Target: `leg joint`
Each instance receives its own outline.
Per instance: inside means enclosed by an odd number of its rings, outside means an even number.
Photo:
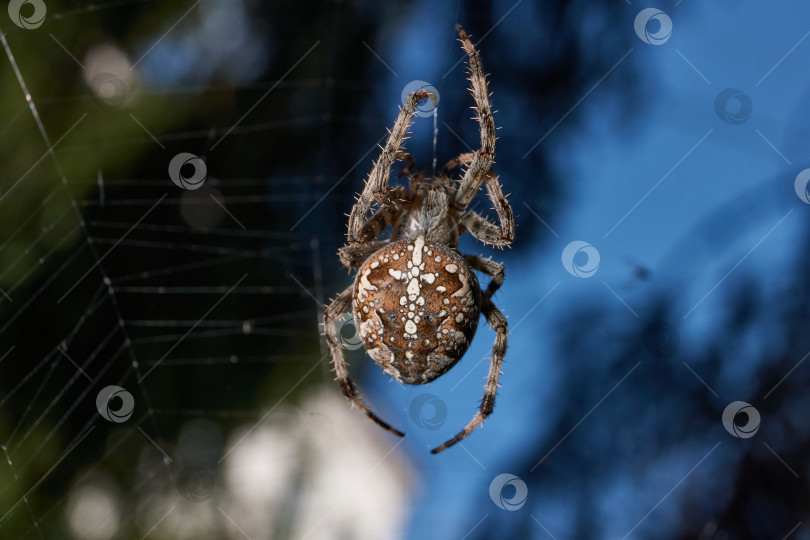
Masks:
[[[487,394],[483,397],[480,409],[481,413],[485,417],[490,415],[494,409],[495,397],[493,394]]]
[[[340,386],[342,391],[347,398],[353,398],[357,397],[358,393],[356,386],[352,380],[347,378],[340,380]]]

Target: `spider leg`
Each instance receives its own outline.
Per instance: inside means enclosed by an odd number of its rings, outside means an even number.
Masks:
[[[461,217],[460,222],[464,229],[472,234],[472,236],[483,243],[499,247],[509,244],[503,240],[501,236],[500,228],[486,218],[472,211],[468,211]]]
[[[371,255],[389,243],[389,241],[370,241],[365,243],[355,244],[347,244],[338,250],[338,255],[342,264],[346,267],[351,270],[359,268],[365,261]]]
[[[381,203],[381,207],[361,226],[360,235],[355,242],[367,242],[376,238],[382,234],[387,225],[393,224],[395,218],[401,211],[401,204],[408,199],[408,194],[406,189],[401,186],[390,189],[386,197]]]
[[[470,152],[468,153],[464,153],[446,163],[441,172],[441,174],[445,176],[449,176],[450,171],[454,168],[464,164],[470,163],[473,159],[474,153]]]
[[[407,190],[402,185],[391,190],[383,206],[378,210],[363,224],[360,237],[356,243],[348,243],[339,249],[338,253],[341,263],[350,270],[359,268],[366,258],[385,245],[390,241],[373,241],[383,233],[388,225],[392,224],[401,212],[401,204],[407,200],[408,196]]]
[[[504,266],[494,261],[479,256],[471,255],[464,255],[465,259],[471,268],[482,272],[492,278],[487,288],[483,293],[484,298],[490,299],[493,295],[501,286],[504,280],[505,274]]]
[[[436,454],[450,447],[465,438],[474,430],[481,425],[493,410],[501,367],[507,346],[507,320],[489,298],[485,296],[482,303],[483,312],[490,326],[497,333],[493,347],[491,363],[486,385],[479,411],[473,417],[466,427],[454,437],[430,452]]]
[[[383,428],[403,438],[405,434],[393,428],[374,414],[368,407],[360,395],[356,384],[348,374],[348,365],[344,358],[342,349],[339,343],[338,331],[335,320],[350,307],[353,288],[351,284],[333,300],[323,313],[323,321],[327,344],[330,350],[338,382],[344,394],[350,403],[359,409],[374,422]]]
[[[419,91],[411,94],[406,98],[405,104],[401,109],[384,147],[378,159],[374,164],[365,184],[364,189],[351,211],[347,238],[350,243],[361,242],[362,230],[368,213],[375,201],[383,203],[389,194],[388,183],[393,163],[400,159],[406,159],[404,152],[400,152],[400,147],[406,137],[415,109],[421,101],[430,97],[431,93],[424,91]]]
[[[392,223],[399,210],[395,206],[384,205],[371,216],[363,225],[361,229],[360,235],[357,239],[357,242],[362,243],[370,242],[380,236],[388,225]]]
[[[469,58],[469,79],[471,83],[471,93],[476,103],[476,119],[479,123],[481,147],[474,153],[455,196],[454,204],[457,210],[463,210],[470,202],[478,191],[493,163],[496,136],[495,131],[495,126],[491,111],[487,81],[483,69],[480,56],[464,30],[457,24],[457,28],[462,46]]]
[[[403,160],[407,162],[407,166],[401,171],[397,174],[397,178],[401,178],[407,175],[412,172],[415,167],[415,161],[412,156],[408,152],[401,151],[397,153],[396,159]]]
[[[496,225],[484,217],[472,211],[466,212],[460,219],[461,224],[477,239],[483,243],[501,247],[511,244],[514,238],[514,217],[511,207],[503,194],[499,181],[491,169],[484,180],[488,195],[498,216],[499,225]]]

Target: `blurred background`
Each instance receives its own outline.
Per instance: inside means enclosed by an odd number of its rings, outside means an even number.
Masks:
[[[589,1],[462,1],[431,2],[191,0],[183,2],[12,0],[0,18],[0,491],[0,538],[121,539],[639,538],[810,539],[810,392],[810,201],[807,141],[810,134],[810,5],[801,2]],[[398,440],[349,407],[336,385],[318,323],[323,305],[352,281],[335,256],[345,237],[346,217],[412,81],[430,83],[440,95],[439,106],[416,118],[406,147],[424,172],[480,145],[455,25],[462,23],[481,53],[499,126],[495,168],[516,214],[516,241],[511,249],[496,251],[465,237],[459,250],[504,262],[508,278],[494,299],[510,322],[509,346],[494,415],[465,441],[434,457],[428,451],[458,432],[479,406],[495,334],[483,324],[464,360],[438,381],[418,387],[395,384],[358,349],[351,323],[341,329],[352,372],[374,411],[408,435]],[[491,205],[481,192],[475,208],[485,214]]]

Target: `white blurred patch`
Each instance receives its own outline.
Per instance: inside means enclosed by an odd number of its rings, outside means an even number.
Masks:
[[[266,537],[269,532],[286,531],[289,538],[375,540],[380,538],[393,539],[401,536],[405,526],[406,511],[414,481],[411,468],[401,452],[393,448],[399,441],[374,426],[358,411],[352,410],[338,392],[329,388],[316,391],[302,402],[298,410],[277,411],[239,442],[245,433],[235,433],[225,448],[233,448],[224,463],[223,477],[228,488],[229,500],[223,501],[222,509],[251,537]],[[237,538],[242,534],[233,526],[230,537]]]
[[[79,484],[71,491],[65,509],[67,520],[74,537],[90,540],[106,540],[114,537],[118,531],[121,519],[120,500],[116,485],[108,477],[96,473],[81,480]]]
[[[121,107],[129,107],[134,104],[141,92],[141,86],[137,70],[132,69],[132,64],[127,54],[115,45],[110,43],[102,43],[91,48],[85,55],[83,76],[94,97],[103,105],[114,108]]]
[[[137,466],[135,522],[141,534],[170,535],[174,538],[259,539],[345,539],[360,540],[395,539],[402,536],[417,477],[397,445],[401,442],[375,426],[361,412],[351,409],[337,389],[330,386],[313,391],[296,405],[284,402],[265,418],[248,421],[222,444],[218,427],[208,420],[191,420],[183,428],[175,446],[161,439],[154,441],[172,458],[169,462],[153,444],[145,443]],[[183,478],[190,465],[200,474],[210,471],[211,488],[200,494],[194,477]]]

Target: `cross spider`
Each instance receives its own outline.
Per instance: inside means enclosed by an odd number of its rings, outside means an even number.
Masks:
[[[458,25],[459,40],[469,59],[469,78],[480,130],[481,149],[461,155],[448,163],[436,178],[416,172],[409,175],[409,189],[388,186],[392,164],[403,159],[409,164],[399,177],[409,174],[414,164],[410,155],[400,150],[418,104],[432,95],[424,90],[409,95],[349,217],[347,244],[338,251],[341,262],[350,270],[358,269],[355,282],[338,295],[324,311],[323,323],[338,382],[347,399],[380,426],[399,436],[405,435],[377,417],[366,405],[349,375],[341,347],[336,320],[350,305],[361,342],[371,357],[385,372],[400,383],[425,384],[444,374],[460,360],[473,339],[481,313],[496,333],[488,377],[480,409],[461,432],[431,452],[438,453],[466,437],[486,419],[493,409],[501,366],[507,345],[507,320],[490,299],[504,280],[504,266],[489,259],[458,253],[459,235],[466,231],[485,244],[501,247],[511,244],[514,234],[513,214],[493,169],[495,138],[495,125],[491,112],[487,82],[479,55],[464,30]],[[467,208],[483,183],[501,224],[497,225]],[[473,269],[492,277],[487,288],[482,292]],[[460,165],[468,165],[460,181],[451,178],[449,172]],[[390,240],[378,240],[388,225],[393,225]],[[374,202],[380,208],[369,217]]]

